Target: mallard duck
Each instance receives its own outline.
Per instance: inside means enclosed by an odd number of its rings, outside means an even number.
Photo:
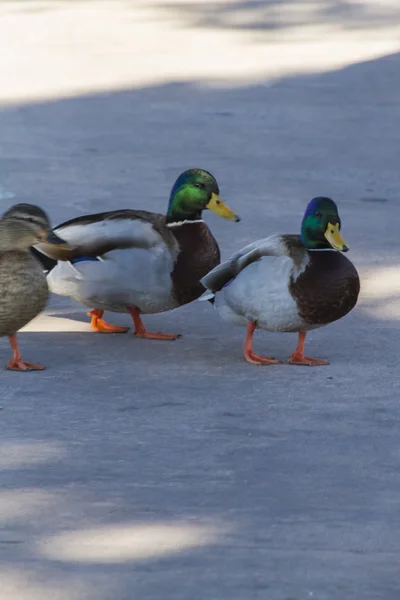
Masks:
[[[199,280],[220,262],[219,246],[202,218],[202,211],[207,208],[220,216],[232,221],[239,221],[239,217],[221,201],[217,181],[209,172],[198,169],[191,169],[182,173],[175,182],[171,192],[166,216],[150,212],[137,210],[117,210],[78,217],[61,224],[54,230],[75,247],[73,251],[52,247],[42,244],[36,246],[38,250],[57,262],[48,275],[48,282],[52,292],[72,298],[93,309],[89,314],[92,318],[91,325],[95,331],[106,333],[125,333],[129,328],[111,325],[103,320],[104,311],[130,313],[134,323],[134,334],[142,338],[169,340],[175,339],[179,334],[156,333],[147,331],[141,319],[141,314],[161,312],[171,310],[197,299],[205,291]]]
[[[287,332],[298,332],[298,344],[288,363],[296,365],[326,365],[328,361],[304,356],[304,344],[307,331],[326,325],[343,317],[356,306],[360,288],[359,277],[353,264],[342,254],[349,250],[340,233],[341,223],[336,203],[328,197],[316,197],[308,204],[302,222],[300,235],[275,235],[252,243],[215,268],[200,281],[208,290],[199,300],[210,300],[224,320],[247,327],[244,349],[244,355],[247,361],[253,364],[272,364],[280,362],[268,357],[260,356],[253,351],[252,339],[256,328],[272,331]]]
[[[13,206],[6,212],[0,220],[0,336],[8,336],[13,353],[13,357],[8,364],[8,369],[19,371],[44,370],[43,366],[23,361],[18,348],[16,333],[20,329],[34,318],[45,308],[48,297],[48,287],[42,266],[38,260],[32,256],[30,250],[31,246],[41,240],[49,244],[66,245],[55,233],[51,231],[48,217],[39,207],[29,204],[22,203]]]

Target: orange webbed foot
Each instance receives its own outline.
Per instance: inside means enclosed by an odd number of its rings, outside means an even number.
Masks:
[[[136,329],[133,333],[134,336],[144,339],[162,340],[169,341],[175,340],[182,336],[180,335],[182,334],[167,334],[156,332],[148,332],[147,330],[141,331],[136,331]]]
[[[325,360],[297,355],[293,353],[287,364],[295,365],[308,366],[324,366],[329,365],[329,362]]]
[[[22,372],[30,371],[34,371],[39,370],[37,371],[45,370],[45,367],[41,365],[27,362],[25,362],[21,359],[14,359],[14,358],[9,361],[7,368],[8,370],[17,371],[24,371]]]
[[[252,340],[254,332],[257,326],[255,322],[249,322],[247,326],[246,333],[246,337],[244,345],[244,354],[246,361],[250,363],[255,365],[272,364],[280,364],[280,361],[269,357],[259,355],[253,352],[253,347]]]
[[[143,339],[148,339],[170,341],[178,339],[182,334],[167,334],[156,332],[148,332],[140,316],[140,311],[137,307],[132,307],[128,309],[133,319],[135,328],[133,334],[133,335]]]
[[[261,356],[251,351],[245,351],[244,354],[246,361],[250,363],[251,364],[257,365],[270,364],[268,365],[275,364],[280,364],[280,361],[277,360],[269,357]]]
[[[97,319],[94,324],[92,320],[91,326],[93,330],[99,333],[109,333],[107,334],[115,333],[120,334],[129,331],[128,327],[117,326],[110,324],[105,321],[101,319]]]
[[[43,370],[46,368],[42,365],[26,362],[24,362],[21,357],[18,346],[16,334],[8,335],[9,339],[10,345],[13,351],[13,355],[7,366],[7,370],[20,371],[24,371],[22,372],[37,370]]]
[[[95,310],[88,312],[88,316],[92,317],[91,324],[92,329],[99,333],[109,333],[107,334],[116,333],[125,333],[130,329],[127,327],[116,326],[106,322],[102,318],[104,311],[95,309]]]
[[[329,364],[329,362],[321,359],[313,358],[304,356],[304,345],[306,336],[306,332],[300,331],[298,335],[298,343],[296,349],[289,359],[288,364],[294,365],[309,366],[324,366]]]

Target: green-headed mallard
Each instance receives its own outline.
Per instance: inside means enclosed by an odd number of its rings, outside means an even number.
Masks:
[[[48,217],[39,207],[29,204],[22,203],[13,206],[6,212],[0,220],[0,336],[8,336],[13,353],[13,357],[8,364],[8,369],[20,371],[43,370],[43,366],[22,361],[17,342],[16,333],[20,329],[34,318],[45,308],[48,297],[48,287],[42,266],[30,251],[31,246],[40,241],[45,241],[49,244],[66,245],[51,229]]]
[[[235,254],[227,261],[216,267],[201,281],[208,290],[200,300],[214,300],[216,309],[224,320],[247,327],[244,354],[247,361],[254,364],[271,364],[279,361],[254,354],[252,344],[252,337],[256,328],[272,331],[299,333],[298,344],[288,363],[299,365],[326,365],[327,361],[304,356],[304,343],[307,331],[326,325],[343,317],[356,306],[360,288],[359,278],[355,267],[342,253],[349,250],[340,233],[341,223],[335,202],[328,197],[316,197],[308,205],[301,225],[301,235],[275,235],[250,244]]]
[[[117,210],[75,218],[57,226],[54,230],[75,247],[72,252],[40,244],[36,247],[46,255],[58,262],[48,275],[49,288],[56,294],[68,296],[93,309],[89,314],[92,318],[92,328],[97,331],[114,333],[125,332],[128,328],[110,325],[102,319],[104,311],[131,313],[135,327],[134,334],[143,338],[175,340],[176,334],[151,333],[146,330],[140,316],[141,313],[157,313],[174,309],[198,298],[205,291],[199,280],[220,262],[219,246],[202,218],[202,211],[207,208],[222,217],[234,221],[240,220],[220,199],[218,186],[214,177],[206,171],[192,168],[180,174],[172,189],[166,216],[145,211],[133,210]]]

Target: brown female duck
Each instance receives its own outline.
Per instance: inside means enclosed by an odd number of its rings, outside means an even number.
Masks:
[[[43,366],[22,361],[17,342],[16,333],[20,329],[34,318],[45,308],[48,298],[48,287],[41,263],[31,254],[30,247],[40,241],[45,241],[49,244],[65,245],[64,241],[51,231],[48,217],[39,207],[29,204],[18,204],[11,207],[0,220],[0,336],[8,336],[13,353],[13,357],[8,364],[8,369],[20,371],[43,370]]]

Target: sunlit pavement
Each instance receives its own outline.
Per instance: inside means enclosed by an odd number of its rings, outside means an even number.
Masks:
[[[44,206],[55,223],[75,215],[121,207],[165,211],[171,185],[180,171],[193,165],[208,169],[217,177],[223,197],[243,219],[238,225],[205,215],[225,255],[272,232],[297,232],[306,201],[317,195],[330,195],[339,203],[343,235],[363,279],[359,305],[345,320],[308,335],[308,354],[331,360],[329,367],[310,369],[282,365],[256,368],[245,363],[242,356],[243,330],[222,323],[207,303],[195,303],[173,313],[144,318],[151,328],[184,334],[176,343],[137,340],[128,335],[102,336],[91,332],[84,307],[66,299],[53,297],[47,311],[19,334],[24,358],[47,365],[45,373],[1,373],[0,450],[0,598],[15,600],[339,600],[398,600],[400,457],[399,438],[400,223],[400,97],[399,10],[397,1],[338,1],[182,2],[16,0],[0,3],[0,202],[2,211],[14,201],[32,201]],[[255,339],[256,350],[286,360],[295,346],[295,336],[258,332]],[[127,315],[106,315],[115,324],[130,324]],[[1,340],[2,363],[8,360],[9,344]]]

